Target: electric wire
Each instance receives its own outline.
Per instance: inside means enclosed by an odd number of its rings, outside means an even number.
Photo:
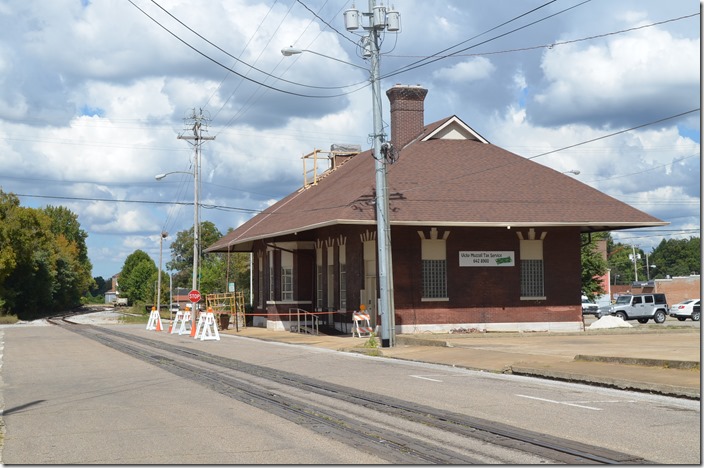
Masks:
[[[300,0],[295,0],[300,4],[314,16],[322,22],[329,28],[336,33],[342,38],[352,43],[356,48],[357,43],[348,38],[347,36],[340,32],[329,23],[322,18],[316,13],[310,9],[307,5]]]
[[[272,86],[260,81],[251,78],[231,68],[206,54],[190,44],[171,31],[149,14],[138,6],[131,0],[127,1],[176,39],[201,56],[226,70],[227,70],[243,79],[270,90],[294,96],[309,98],[320,99],[333,98],[346,96],[355,92],[359,91],[360,88],[347,92],[335,94],[316,95],[299,93]],[[308,85],[299,84],[301,83],[290,82],[299,86],[308,87]],[[347,86],[335,87],[332,89],[343,89]],[[280,78],[276,78],[277,80],[288,81]],[[228,53],[230,57],[235,58],[235,57]]]
[[[539,49],[550,49],[554,47],[602,38],[610,36],[632,32],[694,17],[700,16],[700,12],[692,14],[635,27],[576,39],[555,42],[547,44],[518,48],[497,51],[481,52],[469,54],[453,54],[453,56],[460,57],[468,57],[492,55],[518,52],[522,52]],[[385,54],[386,57],[399,58],[429,58],[429,56],[419,56],[401,55]]]
[[[12,192],[18,197],[20,197],[76,201],[99,202],[122,203],[130,204],[173,205],[193,205],[192,201],[187,202],[175,201],[149,200],[139,200],[113,199],[90,197],[77,197],[50,195],[22,194]],[[200,207],[206,209],[213,209],[225,211],[230,211],[248,213],[258,213],[263,210],[239,207],[233,207],[221,205],[199,203]]]
[[[552,0],[537,7],[512,18],[483,32],[461,42],[446,48],[429,56],[425,56],[420,60],[411,63],[404,66],[395,72],[392,73],[400,73],[407,71],[406,68],[413,69],[416,65],[421,66],[424,64],[423,62],[439,56],[439,55],[468,42],[473,40],[520,19],[557,1],[558,0]]]
[[[271,5],[265,16],[262,19],[254,32],[252,33],[240,52],[240,58],[245,51],[246,51],[256,34],[267,19],[273,10],[278,1],[279,0],[275,0]],[[227,78],[231,75],[227,71],[217,88],[213,91],[203,107],[206,109],[210,102],[222,87]],[[219,114],[234,95],[242,82],[241,80],[237,86],[215,114],[213,118],[216,119]]]
[[[193,29],[160,5],[154,0],[150,1],[189,31],[207,43],[237,62],[270,78],[290,84],[306,88],[319,89],[343,89],[350,86],[336,86],[332,87],[309,85],[288,80],[281,77],[275,76],[242,60],[228,52]],[[224,66],[218,62],[191,46],[164,26],[148,15],[147,16],[168,32],[195,51],[219,65]],[[239,74],[229,67],[225,67],[230,72],[236,74],[242,78],[263,85],[263,83],[247,78],[247,76]],[[136,5],[130,0],[130,4]]]
[[[580,3],[567,8],[545,17],[496,36],[486,40],[462,49],[458,51],[445,55],[438,56],[441,52],[431,55],[432,60],[428,59],[424,59],[405,66],[395,71],[385,74],[380,78],[386,79],[399,74],[425,66],[450,57],[453,57],[460,53],[509,35],[544,21],[571,10],[590,2],[592,0],[585,0]],[[525,15],[525,14],[508,21],[510,22]],[[444,50],[446,51],[458,46],[456,45]],[[487,33],[485,32],[474,37],[475,38]],[[467,40],[460,44],[466,43],[474,38]],[[498,28],[500,25],[488,31]],[[548,5],[546,4],[538,8]]]
[[[699,111],[701,108],[697,108],[653,121],[601,136],[557,149],[546,152],[536,155],[523,158],[526,160],[533,160],[537,158],[583,145],[608,138],[631,131],[660,123],[687,115]],[[506,167],[515,163],[508,163],[477,171],[467,172],[448,179],[438,180],[416,187],[404,190],[409,191],[421,190],[434,185],[455,182],[466,177],[472,176]],[[390,172],[395,167],[391,166]]]
[[[595,141],[604,139],[630,131],[686,115],[690,113],[698,111],[700,109],[696,109],[685,112],[633,127],[596,138],[588,140],[562,148],[530,157],[524,159],[534,159],[542,156],[589,143]],[[421,187],[405,189],[404,192],[426,188],[435,184],[442,183],[447,183],[458,179],[508,166],[509,164],[489,168],[482,171],[477,171],[463,174],[453,178],[434,181]],[[43,198],[68,199],[76,200],[109,202],[111,201],[129,203],[138,203],[138,201],[72,197],[45,196],[25,194],[15,194],[19,196]],[[206,205],[213,208],[246,211],[258,214],[261,210],[227,207],[224,206]],[[300,210],[304,212],[317,211],[331,209],[336,209],[347,205],[332,205],[310,209]],[[647,170],[652,170],[674,164],[698,155],[693,155],[677,159],[669,163]],[[170,204],[179,204],[184,205],[193,203],[179,202],[154,202],[146,201],[143,203]],[[292,214],[289,212],[270,213],[271,214]],[[613,178],[628,176],[633,174],[625,174],[627,175],[614,176]],[[684,201],[676,202],[681,205]]]

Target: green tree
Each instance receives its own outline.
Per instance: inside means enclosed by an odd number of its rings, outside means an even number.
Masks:
[[[19,199],[13,194],[0,191],[0,308],[3,312],[16,313],[20,319],[33,319],[57,310],[63,310],[79,305],[83,296],[92,284],[91,265],[88,259],[85,241],[87,234],[81,229],[75,214],[63,207],[50,207],[43,209],[33,209],[20,206]]]
[[[20,206],[19,198],[13,194],[9,194],[0,190],[0,286],[6,280],[13,271],[17,263],[17,256],[12,245],[11,232],[11,228],[8,223],[8,219],[11,215],[12,211]],[[2,296],[0,296],[0,308],[3,305]]]
[[[56,267],[57,273],[54,294],[56,305],[60,308],[70,308],[79,305],[81,299],[93,285],[93,279],[91,275],[92,265],[88,257],[86,242],[87,234],[81,229],[76,215],[64,207],[47,206],[43,211],[48,217],[50,221],[50,230],[54,235],[58,254]]]
[[[688,276],[692,274],[699,274],[701,270],[701,249],[700,238],[696,237],[692,237],[688,239],[674,239],[662,240],[660,244],[653,250],[648,259],[651,265],[656,265],[655,270],[651,269],[651,277],[664,278],[668,275],[671,276]]]
[[[148,290],[150,286],[151,278],[152,273],[156,274],[157,268],[155,263],[147,253],[139,249],[128,256],[125,261],[121,270],[118,282],[119,287],[118,291],[121,297],[128,297],[132,303],[140,301],[148,302],[153,295],[149,294]]]
[[[192,286],[193,246],[193,227],[188,230],[177,232],[176,238],[171,245],[171,261],[167,262],[166,266],[167,270],[174,271],[173,282],[174,287],[184,287],[189,288]],[[212,222],[207,221],[201,223],[199,242],[202,250],[221,238],[223,236]]]
[[[605,294],[606,292],[601,282],[601,277],[606,273],[608,266],[606,261],[597,247],[599,245],[594,241],[606,239],[609,234],[601,233],[596,233],[592,235],[592,242],[588,242],[589,240],[588,235],[582,234],[581,261],[581,271],[582,291],[590,300],[594,300],[598,296]]]
[[[57,308],[53,301],[53,296],[55,292],[56,264],[58,253],[54,237],[49,228],[50,220],[42,211],[15,205],[10,196],[10,205],[4,212],[4,218],[0,224],[3,233],[0,237],[2,244],[0,248],[5,254],[0,255],[8,260],[3,261],[3,280],[0,284],[0,304],[6,312],[16,314],[21,320],[30,320],[41,316]]]

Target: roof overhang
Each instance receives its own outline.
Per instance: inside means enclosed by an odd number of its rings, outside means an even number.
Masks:
[[[422,221],[397,221],[390,224],[394,226],[421,226],[454,227],[499,228],[511,229],[516,228],[543,228],[578,227],[582,233],[611,231],[640,228],[658,227],[670,224],[664,221],[644,222],[518,222],[472,222]],[[252,252],[256,241],[291,235],[335,225],[359,225],[376,226],[376,220],[329,220],[331,221],[255,236],[230,240],[223,244],[216,244],[204,250],[204,253]]]

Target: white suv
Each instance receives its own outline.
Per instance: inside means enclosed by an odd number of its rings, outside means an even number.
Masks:
[[[624,320],[636,320],[640,323],[647,323],[649,319],[653,319],[657,323],[661,323],[665,322],[668,311],[668,307],[665,294],[654,293],[652,294],[626,294],[619,296],[614,304],[609,307],[607,311],[601,310],[598,316],[609,315],[613,315]]]

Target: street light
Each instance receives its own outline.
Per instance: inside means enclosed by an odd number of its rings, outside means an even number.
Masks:
[[[578,170],[570,170],[562,172],[562,174],[568,174],[579,175],[580,173],[580,171]]]
[[[199,244],[199,219],[198,178],[198,161],[196,160],[193,165],[194,169],[193,172],[179,171],[174,171],[156,175],[155,178],[157,181],[162,179],[171,174],[179,173],[192,175],[194,179],[194,218],[193,235],[194,239],[193,258],[192,290],[197,290]],[[196,312],[194,307],[191,319],[191,325],[194,330]]]
[[[375,0],[369,0],[369,12],[361,14],[368,19],[367,24],[361,26],[369,34],[361,39],[364,59],[371,58],[371,68],[369,69],[306,49],[287,48],[280,50],[284,56],[291,56],[305,51],[369,71],[372,86],[373,134],[376,186],[376,215],[377,233],[379,290],[379,311],[381,318],[381,347],[395,346],[395,317],[393,301],[393,284],[390,233],[390,224],[388,214],[388,195],[386,185],[386,160],[382,154],[382,145],[390,149],[390,144],[384,142],[381,102],[379,60],[380,51],[379,36],[381,31],[397,32],[400,28],[400,17],[398,12],[381,5],[377,5]],[[360,29],[360,13],[353,7],[344,12],[345,27],[349,31]]]
[[[286,56],[286,57],[294,55],[303,54],[301,53],[306,52],[333,60],[358,68],[360,68],[368,72],[370,71],[365,67],[349,62],[330,56],[319,53],[312,50],[306,49],[300,49],[294,48],[291,46],[281,50],[282,55]]]

